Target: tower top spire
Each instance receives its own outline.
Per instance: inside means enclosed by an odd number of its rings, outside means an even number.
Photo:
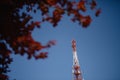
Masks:
[[[74,40],[72,40],[72,45],[73,51],[76,51],[76,41]]]

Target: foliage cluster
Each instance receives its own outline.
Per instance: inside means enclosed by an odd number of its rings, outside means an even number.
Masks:
[[[22,55],[26,54],[28,55],[28,59],[31,59],[32,57],[36,59],[43,59],[47,57],[48,52],[41,52],[38,54],[36,54],[36,51],[40,51],[43,49],[49,48],[53,45],[55,45],[55,41],[53,40],[49,41],[46,45],[43,45],[39,42],[35,41],[31,35],[33,30],[36,28],[40,28],[40,25],[46,21],[51,23],[54,26],[52,27],[56,27],[58,23],[61,19],[63,16],[63,14],[67,14],[69,16],[73,15],[72,19],[70,20],[73,22],[79,22],[81,26],[85,28],[89,26],[92,20],[91,16],[88,15],[84,16],[81,13],[81,12],[85,12],[89,9],[93,11],[95,11],[95,16],[99,16],[101,10],[96,8],[97,4],[95,0],[93,0],[90,2],[87,0],[46,0],[2,0],[0,3],[0,44],[0,80],[9,80],[9,78],[7,74],[10,70],[7,68],[9,68],[9,64],[13,61],[10,55],[13,54],[18,54]],[[35,13],[39,10],[41,11],[42,19],[41,21],[34,21],[33,22],[32,17],[29,13],[29,12],[33,12]],[[19,14],[21,9],[23,9],[24,6],[26,6],[26,8],[24,12],[22,12],[22,15]],[[50,8],[53,8],[53,10],[51,13]],[[38,6],[36,8],[32,8],[36,5]],[[86,6],[90,6],[88,8]],[[50,15],[51,14],[53,15]]]

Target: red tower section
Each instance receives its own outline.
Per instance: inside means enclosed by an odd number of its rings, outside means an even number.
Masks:
[[[72,70],[73,76],[73,80],[83,80],[82,77],[82,76],[81,72],[78,58],[76,48],[76,41],[74,40],[72,40],[72,44],[73,54],[73,66]]]

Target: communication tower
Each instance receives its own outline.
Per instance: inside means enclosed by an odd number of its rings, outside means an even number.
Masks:
[[[80,68],[79,62],[76,49],[76,41],[74,40],[72,40],[72,44],[73,54],[73,64],[72,68],[73,80],[83,80],[82,74]]]

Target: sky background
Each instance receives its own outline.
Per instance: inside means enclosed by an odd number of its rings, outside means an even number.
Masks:
[[[102,11],[102,12],[99,17],[95,18],[93,15],[93,21],[89,27],[87,28],[83,28],[79,25],[76,23],[72,23],[68,17],[66,16],[63,18],[56,28],[54,28],[48,23],[43,23],[41,29],[35,29],[33,33],[33,36],[36,41],[42,42],[42,45],[46,43],[50,40],[56,40],[57,44],[49,49],[45,50],[43,50],[49,52],[48,57],[47,59],[42,60],[34,60],[36,59],[27,60],[27,56],[22,57],[19,55],[12,55],[13,59],[14,57],[14,62],[10,65],[10,69],[13,70],[9,73],[10,77],[10,80],[16,79],[17,80],[73,80],[72,77],[72,69],[73,59],[71,43],[72,39],[76,39],[77,52],[82,72],[82,74],[85,80],[120,80],[120,0],[97,0],[98,4],[98,7],[101,7]],[[40,14],[38,14],[34,16],[36,20],[40,17],[37,16]]]

